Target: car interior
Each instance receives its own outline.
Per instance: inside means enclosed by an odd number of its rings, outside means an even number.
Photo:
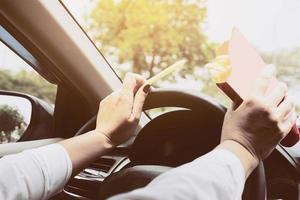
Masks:
[[[26,93],[0,90],[0,96],[8,96],[19,97],[29,100],[32,108],[30,122],[25,132],[19,140],[15,143],[0,144],[0,157],[20,152],[24,150],[54,143],[92,130],[95,126],[99,102],[106,96],[121,86],[121,81],[107,61],[88,36],[65,7],[61,1],[43,1],[29,0],[25,1],[9,0],[1,0],[0,5],[0,41],[30,65],[36,72],[50,83],[57,85],[57,90],[55,106],[51,106],[39,98]],[[67,199],[74,200],[79,199],[84,200],[105,199],[117,194],[145,186],[157,176],[173,168],[189,162],[210,151],[219,144],[223,120],[226,111],[226,107],[210,96],[203,94],[193,94],[185,91],[172,89],[154,89],[147,98],[144,107],[144,111],[164,107],[175,107],[180,109],[164,113],[152,119],[144,112],[135,135],[126,143],[119,146],[104,156],[100,157],[89,166],[70,180],[61,193],[51,198],[51,200]],[[274,151],[253,173],[247,182],[244,190],[243,199],[285,199],[292,200],[300,199],[300,146],[299,142],[294,147],[287,147],[278,145]]]

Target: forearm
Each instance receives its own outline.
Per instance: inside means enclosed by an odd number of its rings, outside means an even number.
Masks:
[[[62,189],[67,182],[71,174],[72,165],[67,153],[61,145],[57,144],[53,144],[35,149],[25,151],[21,153],[3,157],[0,161],[0,199],[12,200],[27,199],[36,200],[47,199]]]
[[[235,154],[241,162],[243,166],[245,173],[245,178],[247,179],[248,177],[257,166],[258,166],[259,160],[252,155],[247,149],[240,144],[232,140],[225,140],[220,145],[219,144],[217,148],[221,149],[225,149]]]
[[[149,185],[144,188],[139,189],[126,194],[113,197],[111,200],[132,199],[166,199],[164,200],[173,199],[229,199],[240,199],[241,197],[245,180],[245,174],[243,166],[241,162],[235,154],[225,148],[219,148],[219,147],[211,152],[191,162],[167,172],[154,179]]]
[[[108,138],[104,135],[95,131],[91,131],[82,135],[65,140],[59,143],[65,148],[66,152],[67,151],[72,162],[73,170],[73,175],[76,174],[86,167],[86,166],[94,160],[103,155],[114,147],[113,146],[109,141]]]
[[[189,163],[167,172],[153,180],[147,187],[136,190],[132,192],[114,197],[110,200],[129,199],[190,199],[240,199],[242,194],[244,184],[247,177],[248,177],[258,164],[258,160],[253,157],[242,145],[234,141],[228,140],[229,141],[224,141],[211,152]]]

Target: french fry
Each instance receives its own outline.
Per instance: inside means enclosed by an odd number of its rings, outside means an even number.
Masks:
[[[145,84],[147,84],[151,85],[158,81],[159,80],[175,71],[175,70],[180,68],[184,66],[186,62],[186,60],[180,60],[178,61],[172,65],[168,67],[162,71],[151,78],[147,80]]]
[[[216,50],[216,56],[224,55],[228,55],[229,51],[229,41],[226,41],[220,45]]]
[[[222,55],[224,54],[217,56],[214,60],[209,63],[208,62],[205,66],[206,70],[207,68],[212,79],[215,83],[225,83],[230,76],[232,71],[232,69],[230,65],[230,61],[228,55]]]

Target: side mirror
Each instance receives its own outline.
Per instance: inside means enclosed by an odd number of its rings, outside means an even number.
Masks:
[[[48,138],[52,137],[53,133],[53,117],[54,107],[43,101],[35,97],[28,95],[20,93],[4,91],[0,91],[0,143],[6,143],[31,140]]]
[[[14,142],[18,141],[25,132],[27,130],[28,126],[30,123],[32,111],[32,106],[31,102],[27,99],[22,97],[6,95],[0,95],[0,143],[7,143]]]

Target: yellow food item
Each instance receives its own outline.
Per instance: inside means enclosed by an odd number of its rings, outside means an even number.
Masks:
[[[212,80],[216,83],[225,83],[231,74],[232,69],[230,65],[229,55],[219,55],[211,62],[205,65],[205,66],[208,70],[211,76]]]
[[[164,77],[170,74],[176,70],[182,68],[185,64],[188,61],[184,60],[180,60],[178,61],[172,65],[162,71],[151,78],[147,80],[145,84],[147,84],[151,85]]]
[[[208,69],[212,79],[215,83],[225,83],[231,74],[232,69],[230,65],[230,60],[228,55],[229,43],[228,41],[227,41],[222,44],[216,49],[216,57],[214,60],[204,66]]]
[[[220,45],[217,49],[216,52],[216,56],[223,55],[227,55],[228,53],[229,45],[229,41],[226,41]]]

